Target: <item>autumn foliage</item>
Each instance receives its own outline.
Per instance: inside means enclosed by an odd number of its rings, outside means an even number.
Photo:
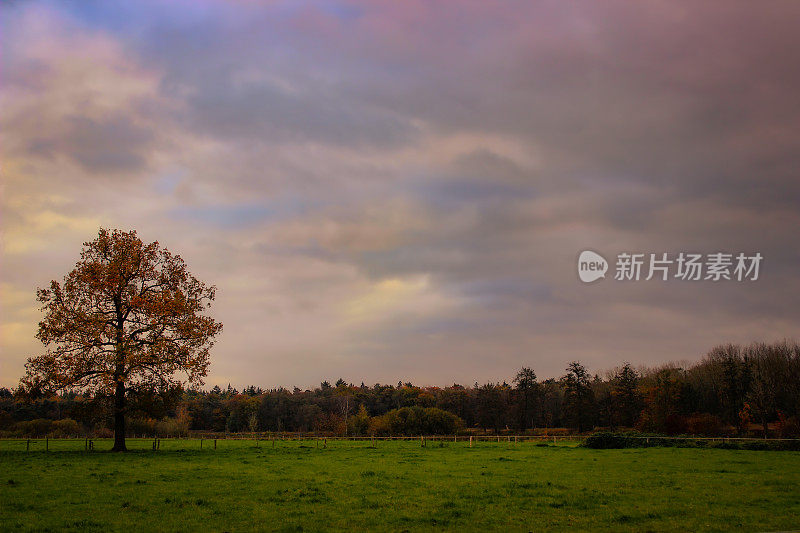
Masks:
[[[39,326],[37,336],[47,348],[46,353],[29,359],[21,383],[26,390],[77,390],[114,398],[115,432],[115,450],[124,450],[126,402],[128,394],[140,390],[165,390],[184,383],[199,385],[208,371],[210,350],[215,335],[221,331],[222,325],[203,313],[215,298],[215,287],[207,286],[189,273],[181,257],[161,248],[158,242],[144,244],[134,232],[100,229],[97,239],[85,243],[78,262],[61,283],[54,280],[47,289],[38,289],[38,297],[45,315]]]

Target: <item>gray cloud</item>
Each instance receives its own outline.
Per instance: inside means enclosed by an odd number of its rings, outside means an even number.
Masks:
[[[154,139],[153,133],[147,129],[131,123],[128,119],[121,117],[106,117],[100,121],[78,116],[71,116],[66,119],[65,130],[59,139],[33,139],[33,145],[47,146],[51,152],[61,147],[64,152],[80,164],[86,171],[100,173],[122,171],[137,171],[146,167],[145,151],[152,146]]]
[[[131,226],[178,249],[202,275],[220,287],[220,317],[227,326],[211,382],[310,385],[334,373],[355,381],[410,379],[426,383],[508,378],[517,366],[533,364],[541,375],[557,375],[569,359],[582,358],[594,369],[612,367],[625,358],[636,364],[697,357],[715,343],[796,336],[800,310],[795,306],[800,188],[797,141],[800,137],[798,3],[706,3],[552,2],[493,4],[465,2],[457,13],[442,4],[348,3],[345,10],[210,2],[187,9],[144,3],[37,11],[72,29],[77,50],[96,53],[92,63],[110,83],[82,85],[78,60],[59,58],[58,48],[13,46],[4,58],[11,119],[4,119],[4,151],[23,162],[10,186],[12,223],[22,241],[55,242],[53,225],[89,214],[106,224]],[[576,253],[588,247],[612,257],[619,252],[761,252],[765,257],[762,279],[754,283],[579,283],[575,274]],[[7,279],[22,291],[67,267],[78,250],[6,253]],[[117,171],[138,176],[137,187],[118,192],[84,186],[82,198],[74,189]],[[54,198],[36,203],[43,216],[33,222],[21,207],[51,183]],[[76,164],[57,180],[50,173],[61,155]],[[65,112],[56,87],[76,86]],[[36,257],[44,261],[34,281],[23,265]],[[24,16],[30,36],[42,29]],[[102,109],[78,105],[103,100]],[[70,230],[76,236],[93,218]]]
[[[301,88],[288,92],[267,83],[250,84],[244,87],[233,85],[230,79],[231,73],[223,73],[216,81],[204,80],[196,87],[198,93],[189,98],[190,110],[187,119],[189,127],[194,127],[216,138],[258,139],[262,143],[313,142],[354,147],[383,147],[410,142],[415,129],[404,119],[385,110],[372,108],[348,101],[347,97]]]

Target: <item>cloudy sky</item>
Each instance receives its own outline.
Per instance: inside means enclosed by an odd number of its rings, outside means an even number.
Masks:
[[[132,229],[180,254],[198,277],[219,287],[213,314],[226,325],[214,350],[207,385],[309,386],[328,380],[441,384],[510,379],[521,365],[532,366],[541,377],[560,376],[569,360],[579,359],[595,372],[629,361],[635,365],[698,359],[716,343],[800,338],[800,238],[800,2],[782,2],[442,2],[412,1],[274,2],[216,1],[2,2],[0,86],[0,172],[2,247],[0,270],[0,386],[15,386],[27,357],[38,354],[36,288],[65,275],[100,227]],[[764,257],[758,281],[614,281],[615,255],[624,252],[761,253]],[[587,285],[578,280],[576,258],[583,249],[597,250],[612,263],[607,278]]]

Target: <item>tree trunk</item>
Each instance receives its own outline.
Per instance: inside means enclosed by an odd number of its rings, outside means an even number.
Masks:
[[[115,439],[112,451],[118,451],[122,452],[127,451],[125,440],[125,389],[123,381],[118,381],[116,386],[115,397],[114,422]]]

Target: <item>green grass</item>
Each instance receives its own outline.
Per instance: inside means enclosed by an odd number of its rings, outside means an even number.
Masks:
[[[219,441],[217,452],[209,440],[200,451],[198,441],[162,441],[160,452],[150,451],[152,440],[129,441],[132,453],[83,452],[84,441],[51,441],[49,454],[40,440],[25,453],[25,441],[0,441],[0,529],[19,531],[186,531],[455,530],[491,530],[538,531],[542,530],[681,531],[770,531],[800,528],[800,452],[771,452],[707,449],[658,448],[614,450],[590,450],[566,444],[544,446],[533,443],[480,443],[471,448],[464,442],[430,443],[422,449],[418,441],[381,442],[372,450],[368,442],[328,441],[328,447],[318,449],[313,441],[261,442],[257,449],[253,441]],[[97,450],[110,448],[109,441],[97,443]]]

